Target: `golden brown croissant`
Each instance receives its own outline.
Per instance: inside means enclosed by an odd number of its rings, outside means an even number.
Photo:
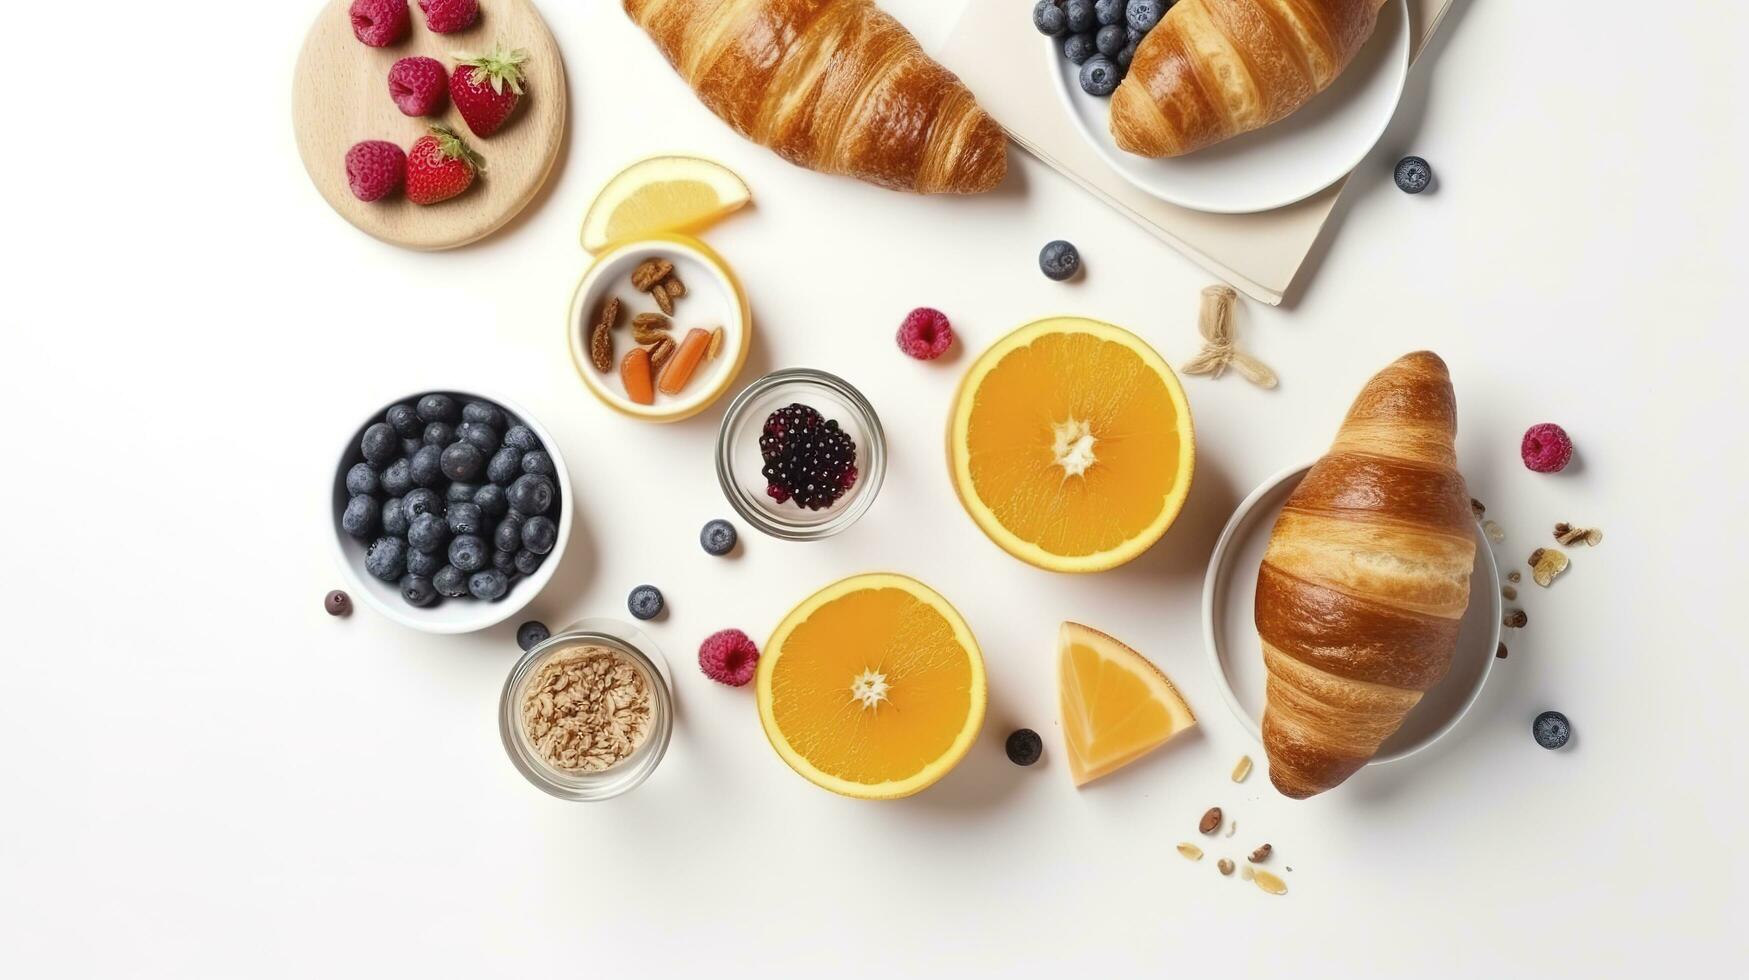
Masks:
[[[1128,152],[1150,157],[1179,156],[1275,122],[1294,112],[1336,79],[1373,31],[1382,0],[1180,0],[1143,40],[1124,79],[1112,97],[1109,125],[1117,145]]]
[[[1446,675],[1467,601],[1476,548],[1470,497],[1454,463],[1455,399],[1445,363],[1430,351],[1405,355],[1371,379],[1353,403],[1333,445],[1292,493],[1272,533],[1258,578],[1255,615],[1269,677],[1262,733],[1272,781],[1283,794],[1301,799],[1336,786],[1366,763],[1428,690]]]
[[[924,193],[976,193],[996,187],[1006,170],[1006,136],[956,76],[926,56],[906,29],[867,0],[623,0],[626,11],[647,32],[707,107],[746,137],[809,169],[857,177],[887,187]]]

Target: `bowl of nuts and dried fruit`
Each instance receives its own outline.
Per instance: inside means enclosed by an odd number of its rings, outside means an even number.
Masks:
[[[664,234],[613,244],[599,253],[578,284],[566,314],[566,331],[575,366],[588,388],[608,407],[635,418],[663,422],[685,419],[705,409],[727,390],[745,362],[751,340],[751,319],[745,294],[726,262],[701,241],[681,234]]]

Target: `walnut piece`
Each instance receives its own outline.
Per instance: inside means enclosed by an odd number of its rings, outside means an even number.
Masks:
[[[641,292],[648,292],[669,277],[673,269],[673,265],[669,260],[658,258],[650,258],[639,264],[634,270],[631,276],[631,282],[634,288]]]
[[[1602,537],[1601,529],[1576,527],[1565,522],[1559,522],[1554,525],[1554,537],[1559,544],[1566,545],[1571,545],[1577,542],[1581,542],[1594,547],[1601,543]]]
[[[650,289],[649,294],[656,302],[663,313],[670,316],[674,315],[674,304],[664,284],[658,283]]]

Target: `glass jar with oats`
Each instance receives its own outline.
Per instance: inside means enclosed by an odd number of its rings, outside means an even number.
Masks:
[[[674,712],[671,679],[661,652],[648,637],[629,624],[604,618],[577,622],[526,652],[513,667],[502,692],[499,715],[501,739],[513,764],[534,785],[553,796],[572,801],[606,800],[631,790],[648,778],[663,758],[671,736]]]

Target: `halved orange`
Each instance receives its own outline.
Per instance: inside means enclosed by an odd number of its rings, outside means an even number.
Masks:
[[[949,457],[956,493],[975,522],[995,543],[1016,557],[1042,568],[1067,572],[1102,571],[1132,560],[1153,545],[1174,521],[1188,493],[1194,465],[1194,431],[1185,394],[1173,370],[1146,342],[1122,328],[1092,320],[1066,317],[1035,322],[1009,334],[978,357],[961,383],[949,424]]]
[[[986,681],[980,650],[962,618],[938,593],[914,579],[894,574],[863,574],[834,583],[801,603],[781,622],[762,652],[755,677],[760,720],[775,751],[798,773],[821,787],[855,798],[888,799],[909,796],[936,782],[963,758],[978,734],[985,713]]]
[[[1059,688],[1062,726],[1070,770],[1075,785],[1080,786],[1129,764],[1195,724],[1195,716],[1166,675],[1135,650],[1099,631],[1073,622],[1064,622],[1059,633]]]

